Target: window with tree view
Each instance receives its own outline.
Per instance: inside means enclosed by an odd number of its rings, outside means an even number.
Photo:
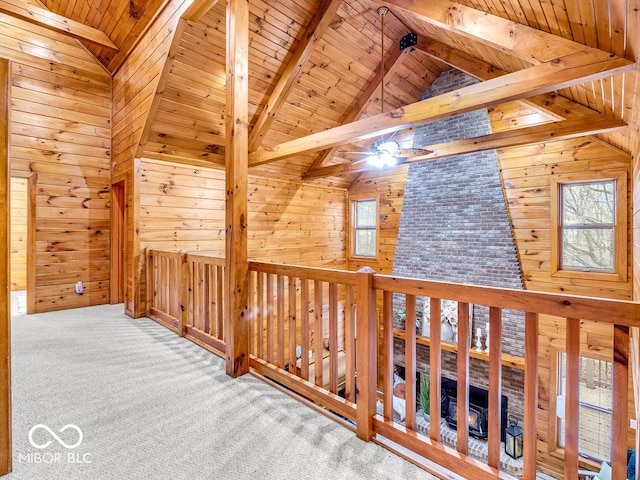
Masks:
[[[562,184],[561,188],[560,237],[560,268],[564,270],[599,271],[613,271],[615,266],[616,184],[613,180],[591,182]]]
[[[377,228],[376,221],[376,199],[366,199],[353,201],[353,223],[352,227],[353,241],[353,256],[375,257],[377,252],[377,247],[376,232]]]

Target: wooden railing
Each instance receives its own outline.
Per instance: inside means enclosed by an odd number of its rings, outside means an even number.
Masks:
[[[347,418],[355,420],[355,332],[354,301],[355,273],[263,263],[249,262],[250,358],[252,368],[263,375],[272,378],[291,389]]]
[[[250,262],[248,279],[249,351],[251,369],[355,423],[358,436],[366,441],[376,438],[383,443],[388,440],[467,478],[481,479],[514,478],[501,469],[501,405],[503,363],[524,369],[524,406],[523,479],[536,479],[538,392],[538,327],[540,314],[564,318],[566,330],[566,381],[564,478],[577,479],[579,462],[578,438],[580,335],[582,321],[613,325],[613,400],[611,465],[614,480],[626,479],[630,341],[629,328],[640,326],[640,307],[639,303],[427,281],[379,275],[368,269],[352,272]],[[224,351],[221,310],[223,260],[197,255],[148,251],[150,314],[160,321],[202,345]],[[439,319],[442,299],[457,302],[458,322],[457,346],[441,344],[440,322],[432,322],[429,343],[430,425],[440,425],[442,350],[457,351],[457,437],[455,447],[445,445],[439,428],[429,429],[428,437],[419,431],[416,413],[417,343],[425,340],[417,335],[415,321],[406,321],[401,337],[405,348],[406,418],[401,424],[392,415],[394,352],[394,298],[402,298],[407,320],[415,317],[416,297],[429,298],[430,318]],[[469,366],[471,357],[469,304],[488,307],[490,328],[488,395],[488,455],[485,463],[469,455]],[[508,356],[502,353],[503,310],[520,311],[524,317],[524,358]],[[382,382],[378,383],[378,371],[382,371]]]
[[[175,332],[180,333],[181,317],[181,305],[180,284],[182,276],[182,257],[185,253],[177,252],[164,252],[148,249],[146,253],[147,289],[148,311],[149,316]]]
[[[208,349],[213,349],[223,353],[225,349],[223,325],[224,291],[224,259],[203,255],[180,252],[162,252],[148,248],[146,255],[147,267],[147,297],[149,304],[149,316],[179,334]]]
[[[578,452],[580,332],[582,321],[595,321],[613,325],[613,403],[611,464],[614,480],[626,479],[628,424],[629,327],[640,324],[640,305],[636,303],[494,288],[452,284],[370,274],[370,281],[361,280],[357,285],[370,285],[367,292],[358,287],[358,310],[359,314],[358,349],[362,346],[360,340],[365,331],[374,332],[378,325],[378,317],[370,299],[381,291],[383,296],[382,319],[383,339],[380,357],[371,352],[357,352],[370,364],[382,358],[384,415],[376,415],[369,430],[363,433],[364,438],[379,434],[467,478],[481,479],[512,478],[500,470],[500,408],[502,384],[502,315],[504,308],[524,312],[524,437],[523,478],[532,480],[536,478],[538,374],[538,315],[543,314],[565,318],[566,328],[566,386],[564,468],[564,479],[578,479],[579,456]],[[439,428],[429,429],[429,438],[419,434],[416,428],[416,323],[408,320],[405,325],[406,415],[404,426],[393,422],[391,399],[393,367],[393,294],[404,294],[407,318],[413,318],[417,296],[430,298],[430,317],[439,319],[442,298],[458,302],[457,395],[457,441],[455,449],[442,445]],[[489,306],[490,315],[488,457],[486,464],[469,457],[468,419],[469,415],[469,363],[470,337],[468,315],[468,304]],[[431,322],[429,362],[430,372],[430,425],[440,425],[441,399],[441,360],[440,321]],[[364,388],[358,386],[361,394],[372,395],[371,386]],[[359,324],[368,318],[366,327]],[[358,398],[359,408],[364,399]]]

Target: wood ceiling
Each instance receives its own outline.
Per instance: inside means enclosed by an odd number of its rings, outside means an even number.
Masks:
[[[250,0],[250,48],[249,111],[251,118],[250,144],[253,166],[262,163],[262,152],[278,151],[282,144],[369,117],[374,125],[378,114],[414,104],[442,71],[454,66],[486,81],[525,70],[571,52],[600,50],[634,62],[640,50],[639,0],[460,0],[455,4],[446,0],[391,0],[383,2],[363,0]],[[201,0],[199,20],[186,22],[175,37],[149,124],[146,129],[137,155],[202,165],[223,163],[224,154],[225,50],[225,1]],[[549,89],[524,101],[516,99],[526,124],[506,125],[493,115],[494,130],[543,124],[558,120],[579,118],[596,112],[631,125],[626,128],[602,128],[599,138],[625,151],[635,153],[639,121],[637,69],[623,68],[623,73],[593,76],[588,81],[559,88],[552,96]],[[84,44],[110,72],[115,72],[154,18],[170,0],[28,0],[32,4],[105,33],[114,48],[96,38]],[[348,185],[363,156],[347,152],[367,149],[372,140],[353,142],[350,138],[341,145],[324,149],[300,149],[293,155],[252,167],[251,172],[295,178],[329,178],[334,185]],[[385,20],[384,53],[384,105],[381,105],[381,20],[376,10],[383,4],[391,9]],[[400,52],[398,41],[411,30],[419,36],[418,46]],[[404,147],[412,146],[412,128],[398,131],[394,137]],[[0,0],[0,12],[12,5],[24,5],[24,0]],[[537,135],[550,135],[548,126]],[[437,152],[449,151],[451,146],[444,145]],[[488,104],[499,111],[499,101]],[[522,30],[518,23],[537,30]]]

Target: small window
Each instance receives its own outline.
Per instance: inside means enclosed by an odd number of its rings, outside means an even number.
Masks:
[[[611,428],[612,422],[612,362],[588,357],[580,357],[579,412],[579,441],[578,448],[581,455],[599,460],[610,461]],[[566,393],[566,355],[563,351],[559,353],[559,375],[558,390],[561,406],[559,410],[563,411],[563,403]],[[564,416],[559,414],[558,445],[564,447]]]
[[[362,257],[376,257],[377,251],[377,203],[376,199],[364,199],[362,200],[356,200],[352,202],[352,210],[353,214],[352,221],[352,248],[353,256]]]
[[[569,178],[565,182],[561,177],[552,183],[552,206],[554,213],[552,235],[552,274],[566,276],[582,277],[600,275],[602,279],[619,280],[626,280],[626,176],[623,174],[613,178],[583,181],[579,179]]]
[[[563,184],[561,194],[561,269],[580,270],[586,271],[597,270],[610,272],[614,270],[615,199],[615,181],[610,181],[570,184]]]

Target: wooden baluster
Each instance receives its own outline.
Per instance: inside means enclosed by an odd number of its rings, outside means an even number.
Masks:
[[[203,263],[203,279],[204,283],[203,288],[203,301],[204,305],[203,318],[203,329],[207,334],[211,333],[211,278],[211,272],[208,264]]]
[[[195,301],[194,298],[195,290],[194,267],[194,261],[189,261],[189,286],[188,309],[188,325],[192,327],[194,326],[194,305]]]
[[[314,281],[314,307],[315,323],[314,327],[315,345],[315,355],[314,359],[315,365],[315,386],[323,387],[323,315],[323,283],[319,281]]]
[[[216,333],[219,340],[223,341],[225,340],[224,331],[224,318],[223,314],[224,310],[224,270],[222,266],[216,266],[216,291],[217,307],[216,311],[217,325],[217,329]]]
[[[430,428],[430,439],[440,443],[440,428],[439,428],[441,416],[441,312],[441,300],[436,298],[431,298],[430,301],[430,396],[430,422],[435,428]]]
[[[524,480],[536,480],[537,463],[536,459],[537,453],[537,421],[538,399],[538,313],[525,312],[525,347],[524,400],[524,423],[523,444]]]
[[[265,359],[264,340],[265,334],[264,317],[265,319],[264,301],[265,275],[261,272],[256,272],[257,277],[256,322],[257,327],[256,328],[258,337],[257,352],[257,356],[261,359]]]
[[[273,275],[267,274],[266,278],[267,282],[266,319],[267,317],[267,361],[272,364],[275,364],[274,349],[274,315],[275,313],[273,307],[273,293],[274,289],[273,284]]]
[[[612,425],[611,454],[612,480],[625,480],[627,476],[627,452],[625,446],[628,440],[628,402],[629,382],[628,384],[630,347],[629,326],[614,325],[613,364],[613,384]]]
[[[373,286],[374,276],[374,270],[368,267],[364,267],[357,272],[356,302],[358,315],[357,327],[357,384],[358,394],[356,400],[357,437],[368,442],[373,438],[373,418],[376,412],[377,360],[377,337],[376,291]]]
[[[202,262],[198,260],[198,274],[199,278],[198,289],[199,295],[198,308],[199,316],[198,327],[200,331],[205,331],[205,310],[206,300],[205,293],[206,295],[205,275],[204,266]]]
[[[566,479],[577,478],[578,474],[579,460],[578,446],[579,436],[579,403],[580,355],[580,319],[566,318],[566,360],[565,383],[566,387],[565,408],[565,445],[564,474]]]
[[[415,430],[416,398],[416,324],[415,320],[416,316],[416,297],[413,295],[406,295],[406,309],[405,332],[405,379],[406,383],[405,387],[406,413],[405,424],[407,429],[411,430]]]
[[[289,372],[295,374],[296,372],[296,347],[297,343],[296,339],[297,335],[296,318],[297,313],[296,306],[296,277],[289,277],[289,319]]]
[[[180,258],[180,287],[179,291],[180,299],[180,319],[179,317],[180,325],[180,336],[184,336],[187,332],[188,312],[188,306],[187,306],[189,291],[189,281],[188,258],[188,253],[185,251],[181,251]]]
[[[256,303],[255,280],[255,272],[249,270],[247,274],[247,309],[249,317],[248,319],[249,325],[249,353],[255,356],[257,352],[258,336],[258,329],[256,315]]]
[[[383,339],[382,343],[383,381],[384,415],[385,420],[393,420],[393,377],[394,370],[393,357],[393,294],[389,291],[383,291]]]
[[[284,308],[285,301],[284,294],[285,290],[284,285],[284,277],[281,275],[277,275],[277,280],[276,282],[277,288],[276,294],[277,308],[277,365],[280,369],[284,367],[285,351],[285,306]]]
[[[457,441],[456,445],[457,451],[464,455],[468,455],[469,401],[469,353],[471,346],[470,335],[469,312],[469,303],[458,302],[458,340],[457,363],[457,386],[456,401]]]
[[[354,290],[352,286],[347,285],[345,291],[345,316],[344,320],[345,324],[345,372],[346,376],[345,383],[345,400],[353,402],[355,399],[355,358],[356,352],[355,339],[354,306],[353,308],[354,296]]]
[[[301,301],[301,347],[302,353],[300,361],[301,361],[301,377],[305,380],[309,380],[309,337],[310,333],[309,322],[309,283],[306,278],[302,278],[300,286],[301,294],[300,293]]]
[[[329,283],[329,350],[330,354],[329,359],[330,392],[337,393],[338,370],[338,291],[336,283]]]
[[[158,311],[166,311],[164,305],[164,292],[165,272],[164,268],[165,260],[164,256],[158,256],[158,288],[156,296],[156,303]]]
[[[145,262],[147,275],[146,278],[146,296],[147,303],[146,316],[149,317],[150,315],[150,311],[153,306],[153,283],[154,279],[153,270],[153,258],[151,250],[147,246],[145,249]]]
[[[200,319],[200,287],[199,268],[199,264],[197,260],[194,260],[193,265],[193,294],[192,292],[193,300],[193,316],[192,321],[194,329],[199,329]]]
[[[179,301],[177,280],[180,278],[179,273],[179,260],[174,258],[169,258],[169,276],[168,280],[169,284],[168,291],[168,308],[167,313],[178,321],[180,317],[179,313]]]
[[[499,470],[500,464],[501,438],[501,404],[502,376],[502,312],[500,308],[494,307],[490,307],[489,314],[489,323],[490,327],[489,340],[489,383],[488,406],[488,465]]]

